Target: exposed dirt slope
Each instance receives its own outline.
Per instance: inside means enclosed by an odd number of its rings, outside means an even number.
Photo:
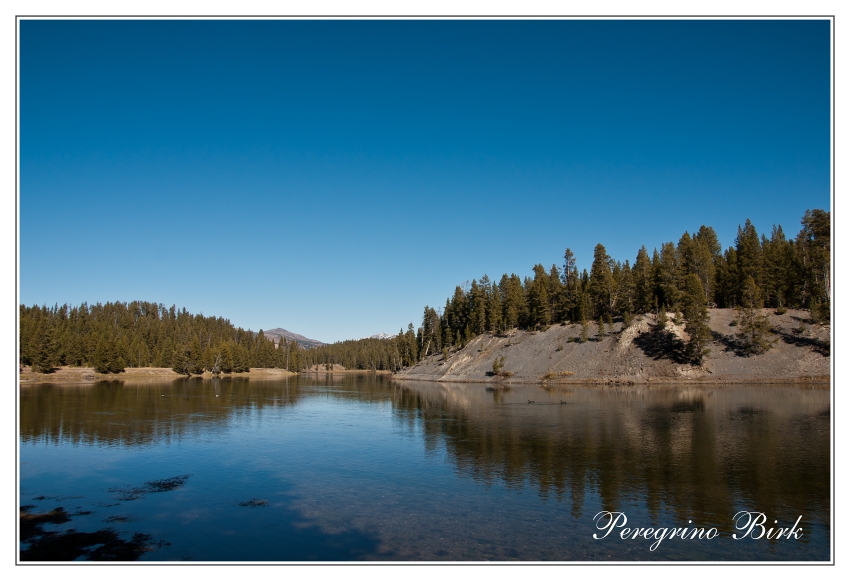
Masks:
[[[735,337],[738,327],[729,324],[738,319],[738,313],[730,309],[710,309],[710,324],[714,338],[710,353],[701,366],[693,366],[682,356],[681,347],[688,338],[683,325],[672,324],[673,312],[669,313],[666,341],[658,342],[659,334],[655,331],[655,315],[638,316],[626,330],[618,321],[606,337],[596,337],[596,324],[590,324],[590,340],[584,343],[575,341],[581,334],[581,325],[557,325],[539,332],[514,330],[504,335],[483,334],[477,337],[459,351],[450,353],[447,362],[440,353],[429,357],[418,364],[394,375],[395,378],[453,382],[545,382],[642,383],[667,381],[740,382],[830,381],[829,327],[811,323],[808,312],[791,310],[781,316],[765,308],[773,329],[774,346],[763,355],[743,356]],[[513,375],[507,378],[493,375],[493,360],[504,356],[503,371]]]

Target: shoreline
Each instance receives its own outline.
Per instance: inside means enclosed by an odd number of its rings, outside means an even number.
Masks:
[[[103,374],[95,372],[92,367],[81,367],[64,366],[56,368],[53,373],[47,374],[35,372],[28,367],[19,367],[18,386],[45,384],[88,384],[117,381],[127,383],[189,379],[240,378],[273,379],[293,376],[298,374],[281,369],[273,368],[253,368],[248,372],[244,372],[214,375],[208,372],[198,375],[189,376],[175,372],[169,368],[156,368],[152,367],[138,368],[126,368],[124,372],[116,374]]]
[[[744,385],[748,384],[769,385],[775,384],[788,385],[831,385],[831,376],[808,376],[789,378],[674,378],[665,377],[630,379],[574,379],[548,380],[528,378],[509,379],[498,381],[487,379],[454,379],[436,378],[429,376],[393,375],[392,379],[403,381],[412,381],[431,382],[445,384],[467,384],[490,385],[493,389],[508,388],[512,385],[539,385],[545,388],[560,386],[566,387],[588,385],[608,386],[613,385],[638,386],[685,385]]]

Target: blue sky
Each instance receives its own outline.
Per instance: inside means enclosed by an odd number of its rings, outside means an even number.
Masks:
[[[738,225],[749,217],[761,233],[780,223],[792,237],[806,208],[830,208],[830,22],[826,21],[24,21],[20,25],[20,303],[39,304],[150,300],[222,317],[251,330],[280,326],[326,342],[418,325],[424,305],[442,306],[456,285],[485,274],[497,278],[504,272],[530,275],[533,264],[560,264],[566,246],[575,250],[580,268],[590,266],[593,247],[601,242],[615,259],[632,261],[642,244],[651,249],[706,224],[715,228],[724,247],[733,243]]]

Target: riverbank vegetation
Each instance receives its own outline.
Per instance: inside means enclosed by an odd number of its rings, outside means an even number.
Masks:
[[[133,301],[91,305],[42,307],[20,307],[20,365],[32,365],[34,370],[44,373],[63,365],[93,367],[99,373],[120,373],[127,367],[152,367],[171,368],[182,374],[246,372],[251,368],[281,368],[296,372],[301,368],[303,349],[299,349],[295,341],[287,341],[283,338],[278,346],[261,331],[254,333],[234,326],[226,319],[193,314],[157,303]]]
[[[533,266],[533,277],[503,274],[497,281],[486,276],[457,286],[441,310],[426,305],[418,331],[411,324],[391,340],[346,341],[311,350],[310,357],[319,363],[341,364],[349,368],[401,369],[412,365],[430,355],[442,352],[444,358],[482,333],[503,333],[511,329],[544,329],[563,322],[582,324],[581,341],[587,341],[591,324],[602,332],[616,319],[628,325],[635,315],[653,312],[664,318],[668,309],[686,322],[689,341],[685,350],[692,362],[699,364],[709,350],[708,307],[741,309],[739,338],[750,355],[762,353],[772,346],[764,316],[758,314],[760,308],[769,307],[780,313],[789,308],[807,309],[815,323],[830,321],[830,212],[817,209],[807,211],[801,220],[802,230],[793,238],[787,238],[782,227],[774,225],[769,235],[759,233],[749,219],[739,228],[734,244],[723,251],[713,227],[702,226],[693,234],[685,232],[676,243],[667,241],[650,253],[644,245],[639,249],[633,262],[611,258],[602,244],[596,245],[591,269],[577,270],[575,254],[567,247],[562,265],[553,265],[547,270],[541,263]]]
[[[349,369],[396,371],[411,366],[430,355],[442,353],[444,358],[482,333],[500,334],[512,329],[544,329],[564,321],[583,325],[580,340],[587,341],[589,325],[593,324],[601,337],[616,318],[627,325],[635,315],[653,312],[665,317],[668,310],[686,322],[689,341],[686,350],[691,361],[698,364],[709,350],[708,307],[741,309],[739,338],[747,347],[746,354],[760,354],[772,346],[760,308],[807,309],[815,322],[829,322],[831,305],[830,212],[818,209],[805,211],[798,234],[788,239],[781,226],[774,226],[769,235],[759,233],[749,219],[739,228],[735,243],[723,252],[713,227],[702,226],[693,234],[685,232],[676,243],[667,241],[650,253],[644,245],[638,250],[633,263],[612,258],[601,243],[596,245],[590,270],[578,270],[574,253],[567,247],[562,265],[534,265],[532,277],[505,274],[497,281],[486,276],[458,286],[440,310],[425,305],[421,326],[416,329],[412,323],[392,338],[349,340],[305,350],[282,338],[280,347],[262,334],[236,328],[226,319],[196,315],[157,303],[138,302],[56,307],[20,306],[21,363],[45,372],[58,365],[93,366],[101,373],[122,371],[125,367],[168,367],[185,374],[243,372],[252,367],[282,368],[293,371],[337,364]]]

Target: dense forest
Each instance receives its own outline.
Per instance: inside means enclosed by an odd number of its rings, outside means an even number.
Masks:
[[[180,373],[199,374],[205,370],[224,373],[247,371],[252,367],[284,368],[294,371],[301,369],[303,352],[294,341],[283,341],[278,347],[261,332],[255,333],[234,327],[227,319],[190,314],[185,309],[167,308],[161,304],[134,301],[129,303],[120,302],[72,307],[67,305],[50,307],[20,307],[20,362],[44,373],[59,365],[91,366],[102,373],[123,371],[124,367],[169,367]]]
[[[169,367],[186,374],[246,371],[251,367],[276,367],[296,371],[319,365],[340,364],[349,369],[396,370],[413,365],[427,355],[460,348],[479,333],[504,331],[514,328],[542,328],[557,323],[611,322],[616,318],[628,323],[635,314],[673,311],[682,316],[692,340],[688,347],[696,363],[706,350],[708,307],[742,308],[742,324],[751,324],[754,338],[763,322],[756,313],[760,307],[809,309],[813,320],[827,323],[830,317],[830,212],[809,209],[801,219],[802,228],[794,238],[787,238],[781,226],[773,226],[770,236],[759,234],[749,219],[739,229],[734,245],[722,251],[714,229],[703,225],[693,236],[686,231],[677,243],[667,241],[650,253],[641,246],[633,263],[612,259],[602,244],[596,245],[590,271],[577,269],[574,253],[567,247],[563,265],[533,266],[533,277],[503,274],[498,282],[486,276],[457,287],[442,309],[425,306],[420,328],[410,324],[393,338],[350,340],[305,350],[292,341],[277,346],[263,335],[234,327],[227,319],[195,315],[159,304],[140,302],[54,307],[20,307],[21,363],[46,372],[58,365],[90,365],[102,372],[117,372],[126,367]]]

